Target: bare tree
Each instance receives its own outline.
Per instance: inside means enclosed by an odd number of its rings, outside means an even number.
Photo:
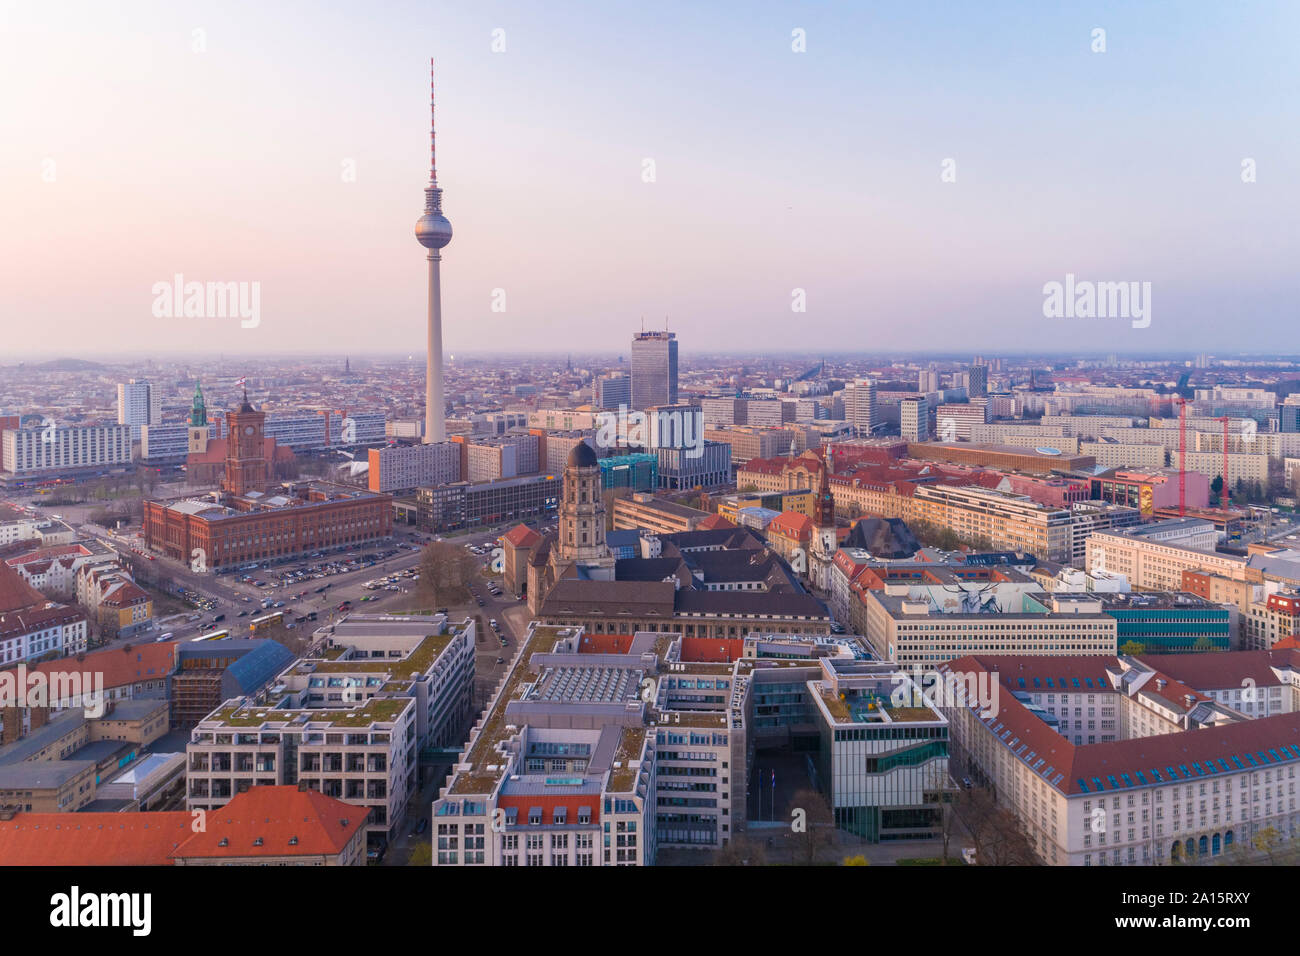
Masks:
[[[478,561],[462,548],[450,542],[432,542],[424,548],[421,556],[419,585],[417,593],[432,606],[448,605],[469,599],[468,585],[477,577]]]
[[[960,791],[952,806],[973,841],[978,865],[998,866],[1015,865],[1035,865],[1038,861],[1037,855],[1017,816],[1008,808],[998,805],[992,792],[984,788],[976,787]]]
[[[761,842],[743,834],[732,837],[714,857],[714,864],[720,866],[760,866],[765,864],[766,860],[765,848]]]
[[[822,849],[832,843],[834,838],[833,816],[830,805],[823,794],[810,788],[803,788],[794,794],[791,826],[795,836],[796,853],[804,865],[814,865]]]
[[[955,821],[955,814],[952,804],[957,795],[946,768],[936,763],[930,769],[923,798],[924,802],[933,804],[939,816],[939,825],[942,842],[941,865],[947,865]]]

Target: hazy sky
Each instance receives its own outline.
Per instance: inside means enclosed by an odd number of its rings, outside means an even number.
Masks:
[[[1299,2],[1269,3],[581,3],[0,2],[0,352],[51,351],[86,358],[117,351],[420,351],[424,335],[425,258],[412,233],[427,176],[428,57],[438,60],[439,177],[455,235],[443,258],[446,348],[622,349],[641,322],[678,331],[684,352],[696,349],[1066,348],[1086,335],[1086,350],[1293,348],[1300,288]],[[1152,282],[1151,325],[1136,330],[1127,319],[1044,319],[1042,285],[1070,273],[1083,280]],[[155,318],[153,286],[179,273],[189,281],[260,282],[260,326],[242,329],[238,318]],[[806,290],[806,313],[791,311],[793,289]],[[1094,28],[1105,29],[1105,53],[1092,52]],[[1257,182],[1242,183],[1244,159],[1254,160]],[[806,52],[792,51],[794,30],[806,31]],[[493,312],[494,290],[504,290],[505,312]]]

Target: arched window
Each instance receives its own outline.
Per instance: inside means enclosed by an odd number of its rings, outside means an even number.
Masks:
[[[1196,854],[1195,845],[1192,839],[1189,839],[1185,841],[1184,849],[1187,857],[1192,859]]]
[[[1199,838],[1199,844],[1198,849],[1199,855],[1206,855],[1208,848],[1208,839],[1205,835]]]
[[[1221,835],[1216,833],[1213,837],[1212,842],[1212,855],[1219,855],[1221,851]]]

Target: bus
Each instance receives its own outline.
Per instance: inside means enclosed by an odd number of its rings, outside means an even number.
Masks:
[[[193,638],[191,642],[207,641],[216,640],[221,640],[229,638],[229,631],[225,629],[213,632]]]
[[[283,612],[276,612],[269,614],[254,618],[250,622],[249,627],[251,633],[256,634],[266,630],[282,622],[283,618]]]

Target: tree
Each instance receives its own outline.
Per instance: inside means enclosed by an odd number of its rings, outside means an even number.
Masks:
[[[870,866],[869,862],[864,855],[857,855],[855,856],[845,857],[842,862],[842,866]]]
[[[1036,865],[1038,861],[1034,848],[1014,812],[997,804],[994,794],[986,788],[974,787],[959,791],[953,807],[971,837],[976,853],[977,864],[997,866],[1014,865]]]
[[[1218,499],[1222,493],[1224,481],[1222,475],[1216,475],[1212,482],[1210,487],[1212,499]]]
[[[423,840],[415,845],[412,849],[405,863],[406,866],[431,866],[433,861],[432,856],[432,844],[431,840]]]
[[[925,802],[935,804],[937,809],[941,837],[943,844],[941,859],[941,865],[947,865],[951,840],[954,826],[954,814],[952,806],[956,793],[947,770],[936,763],[931,765],[923,798]]]
[[[453,543],[443,541],[427,544],[421,555],[418,593],[431,607],[444,606],[469,600],[468,586],[476,578],[479,563],[469,552]]]
[[[766,860],[765,848],[761,842],[746,835],[738,835],[731,838],[714,857],[714,865],[725,866],[760,866],[765,864]]]
[[[1198,652],[1208,652],[1214,650],[1213,643],[1208,636],[1202,635],[1197,640],[1194,645],[1194,650]]]
[[[792,803],[791,825],[796,841],[796,852],[804,865],[813,865],[823,847],[830,844],[834,837],[833,817],[829,803],[821,792],[808,788],[804,788],[795,793]]]
[[[1144,644],[1134,640],[1129,640],[1120,647],[1120,653],[1124,655],[1133,656],[1139,656],[1147,652]]]

